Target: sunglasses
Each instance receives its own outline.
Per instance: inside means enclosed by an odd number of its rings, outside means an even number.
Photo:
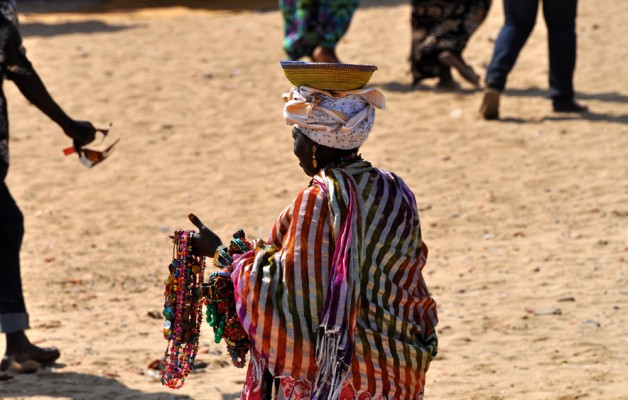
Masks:
[[[89,168],[93,167],[108,158],[113,152],[120,139],[118,139],[102,151],[83,147],[75,143],[73,147],[66,148],[63,151],[66,156],[75,153],[79,155],[80,162],[85,166]],[[102,133],[102,138],[99,144],[102,144],[110,131],[113,124],[110,124],[108,128],[104,128],[96,129],[96,133]]]

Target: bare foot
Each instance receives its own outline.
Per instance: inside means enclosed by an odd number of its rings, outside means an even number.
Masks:
[[[312,55],[312,61],[316,62],[333,63],[340,63],[339,59],[338,59],[334,48],[326,48],[319,45],[315,49]]]
[[[463,59],[459,56],[449,51],[442,51],[438,57],[440,62],[445,65],[455,68],[465,80],[477,87],[479,87],[480,82],[480,78],[475,72],[472,67],[465,63]]]

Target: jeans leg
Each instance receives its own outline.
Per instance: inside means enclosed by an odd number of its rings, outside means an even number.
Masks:
[[[28,328],[28,317],[23,296],[20,272],[20,264],[19,255],[24,231],[22,214],[12,197],[4,181],[0,185],[0,333],[11,333],[23,330]]]
[[[538,0],[503,0],[505,18],[505,22],[496,40],[493,55],[487,70],[485,81],[487,86],[499,90],[504,90],[508,75],[512,69],[522,48],[527,40],[535,24],[538,7]]]
[[[577,0],[543,0],[543,10],[548,32],[549,60],[549,80],[550,92],[554,105],[572,104],[574,95],[573,78],[576,62],[576,30]]]

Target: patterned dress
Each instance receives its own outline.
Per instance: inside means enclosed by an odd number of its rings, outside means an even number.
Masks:
[[[412,45],[410,58],[414,85],[423,79],[442,76],[449,73],[449,67],[439,63],[438,56],[441,52],[447,50],[460,56],[470,38],[487,16],[492,0],[412,0],[412,13],[411,17],[412,31]]]
[[[320,45],[326,48],[333,49],[348,30],[353,14],[358,6],[360,0],[280,0],[279,3],[285,23],[283,46],[290,59],[294,60],[311,56],[315,48]]]
[[[437,351],[436,327],[437,322],[436,305],[429,293],[422,274],[428,251],[422,240],[414,195],[401,179],[394,174],[372,167],[368,162],[358,161],[322,171],[312,181],[279,216],[271,231],[268,243],[235,259],[233,276],[239,318],[252,341],[253,355],[242,396],[246,400],[267,398],[271,385],[258,387],[262,371],[266,370],[278,380],[276,399],[407,400],[423,399],[426,372]]]
[[[0,179],[4,180],[8,170],[9,158],[9,145],[8,118],[6,100],[2,88],[4,77],[11,79],[20,74],[28,74],[32,72],[32,67],[25,54],[25,50],[22,44],[22,39],[18,29],[17,12],[14,0],[0,0],[0,68],[3,70],[0,74]]]

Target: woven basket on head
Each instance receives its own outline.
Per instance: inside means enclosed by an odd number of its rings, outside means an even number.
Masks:
[[[329,63],[320,63],[296,61],[281,61],[281,65],[287,78],[295,87],[306,86],[322,90],[353,90],[362,88],[367,84],[377,67],[370,64],[351,64]]]

